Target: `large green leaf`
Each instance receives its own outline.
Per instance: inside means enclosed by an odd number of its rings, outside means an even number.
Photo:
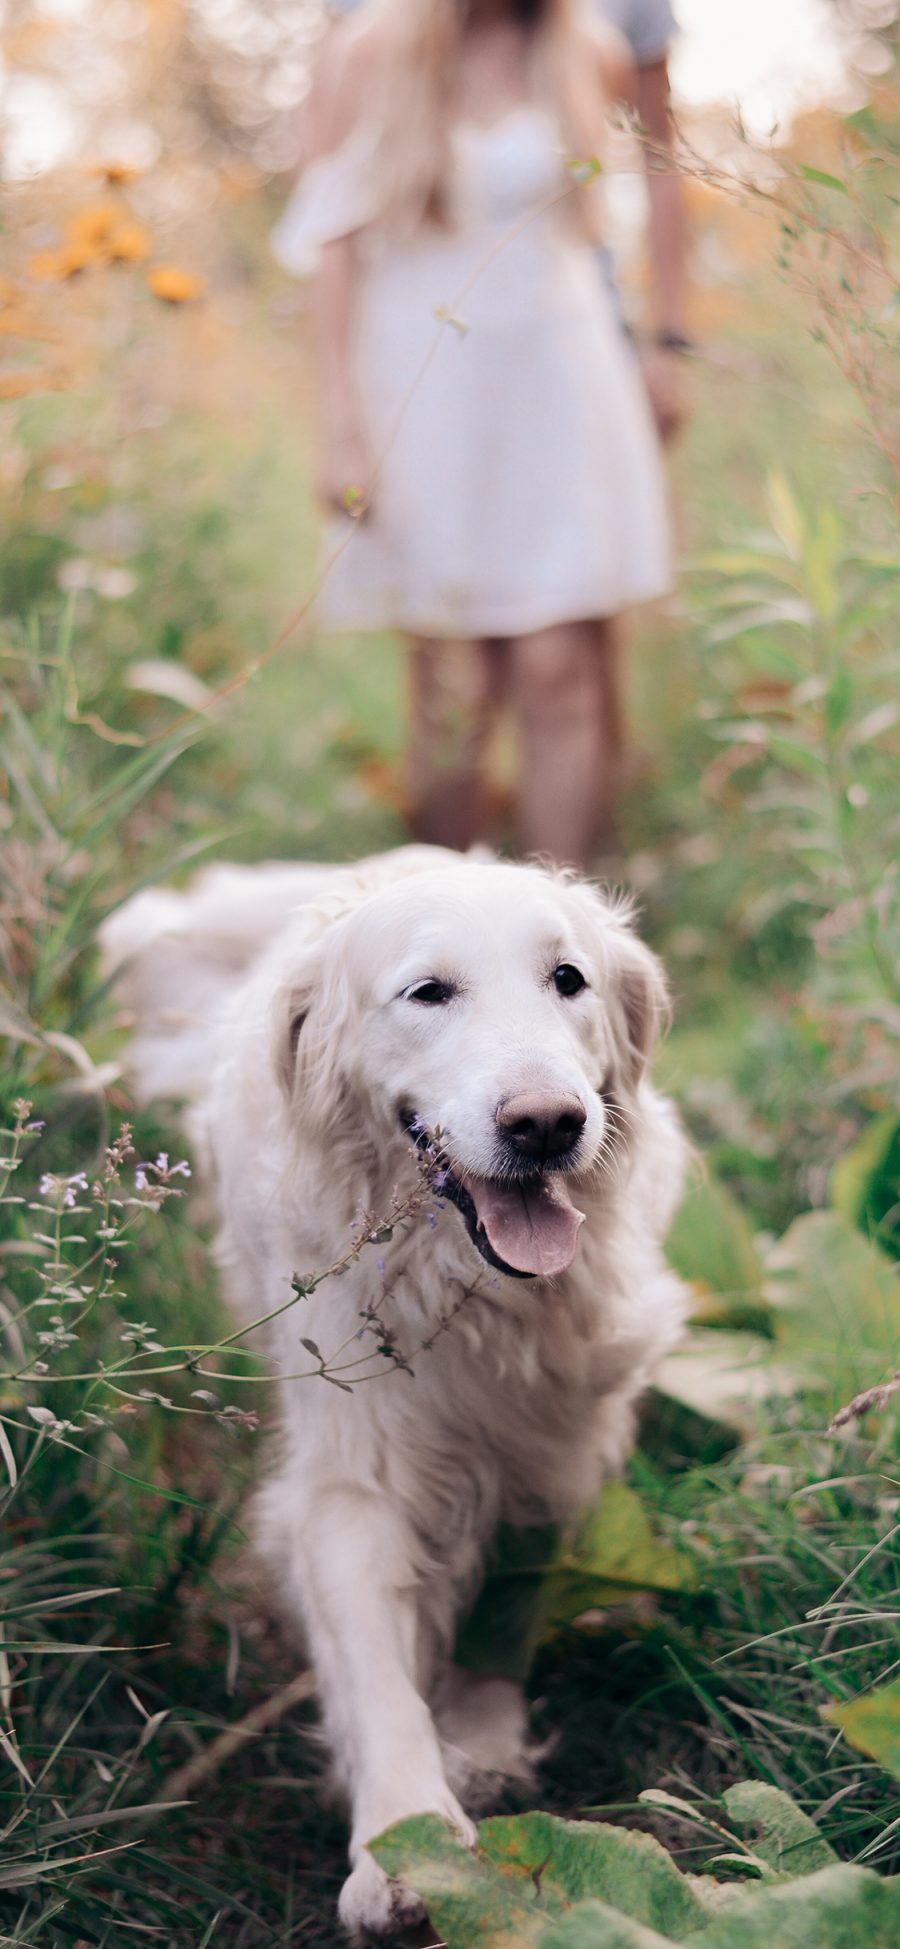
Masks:
[[[772,529],[792,562],[800,563],[803,557],[808,534],[808,521],[781,469],[773,466],[766,476],[766,492],[769,517]]]
[[[481,1848],[488,1859],[548,1892],[557,1891],[563,1899],[573,1904],[593,1895],[641,1923],[680,1939],[703,1926],[708,1914],[663,1847],[650,1835],[605,1824],[560,1819],[536,1810],[520,1816],[484,1821],[480,1830]]]
[[[460,1626],[454,1649],[454,1661],[473,1671],[522,1679],[527,1675],[539,1642],[586,1611],[622,1603],[637,1591],[672,1593],[691,1586],[696,1579],[691,1559],[654,1534],[638,1494],[621,1482],[611,1482],[583,1522],[570,1547],[562,1549],[562,1531],[554,1525],[520,1529],[502,1525],[489,1557],[485,1582],[468,1619]]]
[[[370,1851],[388,1874],[409,1884],[425,1903],[431,1924],[451,1949],[524,1949],[542,1942],[548,1921],[562,1917],[567,1904],[554,1889],[546,1893],[531,1878],[501,1872],[492,1862],[467,1850],[439,1816],[426,1815],[404,1820],[370,1843]]]
[[[657,1382],[664,1395],[690,1413],[704,1418],[708,1435],[720,1431],[703,1460],[712,1458],[757,1432],[759,1402],[769,1394],[794,1383],[775,1371],[769,1339],[772,1333],[772,1306],[764,1291],[766,1270],[750,1226],[735,1197],[712,1176],[694,1184],[680,1208],[665,1247],[671,1264],[694,1288],[693,1327],[680,1348],[662,1364]]]
[[[787,1794],[764,1782],[750,1781],[738,1783],[723,1794],[723,1802],[730,1824],[745,1839],[750,1841],[754,1853],[774,1869],[794,1877],[803,1876],[836,1863],[838,1858],[811,1819],[798,1808]]]
[[[695,1941],[701,1949],[896,1949],[900,1935],[900,1882],[883,1880],[873,1871],[844,1865],[828,1866],[809,1876],[777,1886],[767,1886],[742,1893],[716,1916]]]
[[[832,1174],[830,1199],[837,1210],[894,1256],[900,1257],[900,1120],[893,1112],[869,1123],[855,1144],[838,1161]]]
[[[846,1740],[854,1747],[873,1758],[887,1771],[900,1780],[900,1679],[896,1679],[846,1703],[825,1708],[823,1715],[828,1721],[838,1726]]]
[[[452,1949],[512,1949],[556,1941],[558,1926],[566,1916],[581,1916],[585,1926],[570,1937],[573,1944],[594,1942],[619,1949],[656,1949],[659,1943],[682,1942],[703,1927],[709,1915],[662,1847],[650,1836],[594,1823],[563,1821],[544,1812],[482,1822],[478,1854],[469,1853],[437,1816],[421,1816],[401,1823],[371,1844],[372,1853],[389,1874],[408,1883],[425,1902],[431,1922]]]
[[[662,1542],[652,1529],[639,1495],[623,1482],[614,1481],[607,1484],[599,1501],[583,1521],[575,1542],[574,1561],[583,1572],[611,1584],[671,1591],[680,1589],[693,1580],[688,1559],[672,1546]]]
[[[584,1610],[620,1603],[637,1590],[671,1594],[693,1586],[696,1577],[688,1557],[655,1535],[638,1494],[623,1482],[610,1482],[582,1524],[572,1549],[562,1556],[546,1581],[540,1598],[544,1628],[552,1630],[574,1619]]]
[[[664,1936],[596,1899],[588,1899],[578,1904],[558,1925],[551,1924],[541,1938],[541,1949],[672,1949],[673,1937]]]
[[[747,1332],[695,1327],[688,1332],[682,1345],[662,1362],[657,1375],[658,1386],[691,1409],[716,1419],[742,1439],[752,1439],[759,1431],[760,1407],[775,1394],[796,1394],[798,1383],[796,1363],[787,1363],[770,1337]]]
[[[816,1212],[797,1218],[772,1252],[767,1264],[767,1289],[776,1306],[775,1327],[778,1340],[832,1396],[835,1408],[859,1390],[878,1383],[896,1364],[896,1351],[900,1335],[900,1277],[896,1265],[838,1212]]]
[[[693,1316],[706,1324],[766,1326],[769,1308],[763,1302],[764,1267],[749,1224],[739,1205],[726,1187],[709,1176],[691,1186],[679,1209],[667,1241],[666,1252],[671,1265],[694,1287],[698,1299]]]
[[[745,1783],[724,1795],[726,1812],[736,1829],[753,1829],[753,1853],[777,1875],[775,1883],[726,1887],[708,1877],[698,1893],[655,1839],[643,1834],[598,1823],[564,1821],[541,1811],[483,1822],[477,1853],[468,1852],[438,1816],[420,1816],[401,1823],[371,1843],[372,1853],[389,1874],[406,1882],[425,1902],[431,1923],[450,1949],[666,1949],[667,1944],[696,1949],[895,1949],[900,1936],[900,1881],[885,1881],[872,1871],[838,1864],[813,1825],[782,1793],[759,1783]]]

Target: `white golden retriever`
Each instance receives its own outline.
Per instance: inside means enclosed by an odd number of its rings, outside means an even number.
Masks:
[[[282,1310],[265,1330],[281,1384],[281,1458],[261,1497],[261,1535],[290,1608],[304,1626],[317,1676],[326,1733],[352,1814],[351,1863],[339,1910],[351,1931],[383,1930],[409,1912],[365,1845],[402,1816],[436,1810],[469,1842],[475,1831],[459,1800],[478,1774],[525,1772],[525,1706],[513,1685],[450,1672],[455,1626],[478,1590],[484,1549],[501,1519],[521,1525],[571,1517],[627,1456],[638,1395],[680,1330],[683,1291],[661,1255],[682,1182],[684,1144],[672,1107],[651,1087],[647,1067],[667,998],[660,965],[633,933],[627,907],[560,873],[411,847],[355,867],[211,868],[185,893],[142,893],[106,923],[104,949],[138,1018],[132,1065],[142,1092],[188,1095],[213,1173],[221,1221],[220,1254],[231,1299],[247,1320]],[[345,1250],[361,1213],[380,1214],[416,1180],[416,1144],[439,1159],[437,1213],[406,1223],[292,1306],[292,1276],[328,1266]],[[312,1365],[300,1336],[348,1379],[381,1363],[371,1336],[373,1309],[413,1374],[391,1370],[353,1390],[294,1375]]]

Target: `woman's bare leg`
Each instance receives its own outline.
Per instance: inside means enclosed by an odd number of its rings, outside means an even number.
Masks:
[[[409,642],[409,705],[408,794],[410,827],[418,840],[464,850],[486,835],[489,822],[486,755],[503,687],[505,645],[499,641],[453,642],[417,637]]]
[[[520,727],[521,753],[519,808],[519,844],[525,853],[546,853],[558,861],[588,868],[599,842],[609,834],[614,793],[612,744],[619,731],[615,715],[615,621],[604,619],[558,625],[520,638],[512,646],[512,687]]]
[[[600,696],[600,704],[605,723],[608,758],[611,769],[611,798],[621,782],[629,733],[628,717],[627,670],[629,640],[625,616],[616,616],[605,620],[606,644],[597,660],[597,674]]]

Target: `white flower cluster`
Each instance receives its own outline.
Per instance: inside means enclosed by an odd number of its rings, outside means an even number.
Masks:
[[[66,1177],[45,1171],[39,1182],[39,1195],[43,1198],[52,1198],[57,1205],[71,1209],[76,1208],[78,1193],[88,1191],[88,1179],[84,1172],[78,1172]]]

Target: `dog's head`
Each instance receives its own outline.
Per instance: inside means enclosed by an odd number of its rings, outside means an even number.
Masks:
[[[508,1275],[549,1277],[565,1271],[575,1256],[581,1215],[573,1199],[594,1177],[611,1177],[629,1143],[640,1085],[667,1003],[661,965],[632,931],[627,905],[607,900],[589,885],[533,867],[461,860],[385,886],[326,917],[278,993],[274,1055],[296,1125],[307,1139],[327,1144],[342,1126],[365,1136],[391,1174],[399,1167],[398,1147],[439,1137],[442,1195],[457,1206],[481,1257]]]

